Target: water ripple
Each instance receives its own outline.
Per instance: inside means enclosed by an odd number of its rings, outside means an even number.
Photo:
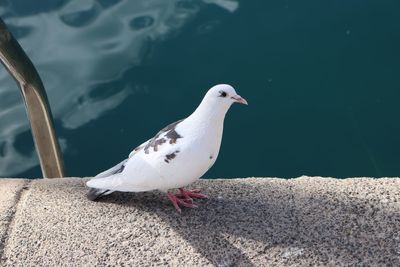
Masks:
[[[55,119],[61,122],[64,128],[74,130],[102,116],[105,112],[118,106],[130,95],[137,93],[137,84],[120,84],[112,82],[119,79],[124,70],[142,64],[152,44],[156,42],[162,42],[182,27],[202,9],[208,5],[216,5],[230,12],[234,12],[238,6],[238,0],[199,0],[185,1],[145,0],[139,1],[117,0],[86,0],[82,1],[56,0],[29,4],[24,0],[0,1],[0,14],[8,25],[36,66],[44,82]],[[39,164],[35,153],[31,153],[31,147],[22,149],[21,140],[26,141],[29,127],[24,107],[15,84],[4,69],[0,69],[0,91],[1,103],[0,120],[2,129],[0,133],[0,176],[13,176]],[[213,22],[203,27],[207,32],[214,26]],[[67,147],[67,140],[63,140],[63,148]]]

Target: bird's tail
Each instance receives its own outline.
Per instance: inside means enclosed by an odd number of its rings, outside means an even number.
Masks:
[[[87,193],[87,198],[92,201],[93,201],[99,198],[109,194],[113,193],[114,191],[106,189],[89,188],[88,192]]]

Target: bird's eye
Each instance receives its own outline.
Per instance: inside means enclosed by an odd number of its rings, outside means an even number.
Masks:
[[[220,95],[220,97],[226,97],[227,95],[227,93],[223,91],[219,91]]]

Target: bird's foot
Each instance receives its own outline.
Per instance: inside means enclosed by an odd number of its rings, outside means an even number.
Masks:
[[[198,189],[196,189],[188,190],[184,188],[179,188],[180,193],[174,195],[178,198],[182,198],[186,201],[188,201],[193,202],[193,198],[204,199],[210,198],[206,195],[199,192],[201,191]]]
[[[181,213],[181,208],[178,206],[181,205],[187,207],[193,208],[197,208],[198,206],[192,203],[188,203],[189,200],[179,198],[175,195],[173,193],[169,193],[168,191],[167,196],[169,200],[170,200],[177,211],[177,212]]]

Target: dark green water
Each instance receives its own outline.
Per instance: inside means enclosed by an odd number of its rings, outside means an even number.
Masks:
[[[234,105],[226,117],[222,148],[217,162],[205,177],[233,177],[264,176],[295,177],[303,174],[341,177],[358,176],[400,176],[400,1],[288,1],[251,1],[219,0],[177,1],[157,0],[127,1],[117,0],[53,1],[1,0],[0,13],[36,65],[46,87],[55,118],[56,130],[61,139],[68,176],[91,176],[124,159],[134,147],[151,137],[162,127],[191,113],[198,104],[208,88],[217,83],[230,83],[249,101],[249,107]],[[20,95],[17,88],[4,70],[0,72],[0,176],[29,177],[41,176]]]

